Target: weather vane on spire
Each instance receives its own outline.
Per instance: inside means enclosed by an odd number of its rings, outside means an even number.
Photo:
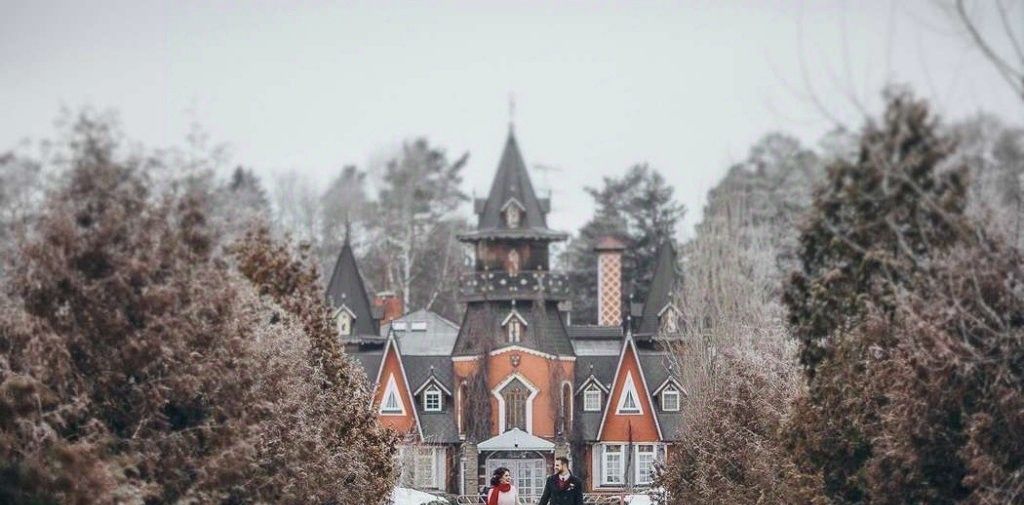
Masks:
[[[514,93],[510,91],[509,94],[509,127],[510,131],[514,130],[515,110],[515,98]]]

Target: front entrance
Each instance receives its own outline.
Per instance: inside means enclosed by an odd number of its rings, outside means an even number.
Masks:
[[[510,451],[497,454],[486,461],[486,469],[488,477],[493,474],[494,470],[499,467],[505,467],[509,469],[512,477],[513,483],[519,490],[519,495],[524,498],[539,498],[543,492],[548,470],[548,464],[541,454],[534,451],[527,451],[516,453]]]

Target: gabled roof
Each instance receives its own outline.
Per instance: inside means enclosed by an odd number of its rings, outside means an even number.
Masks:
[[[403,385],[397,392],[403,398],[400,398],[403,403],[408,405],[412,411],[414,427],[421,440],[423,440],[423,431],[414,395],[411,394],[409,378],[403,361],[401,353],[393,336],[389,336],[385,345],[374,382],[376,388],[387,387],[393,375],[389,377],[387,381],[384,381],[384,374],[389,354],[393,354],[397,361]],[[384,396],[381,397],[382,404],[386,397],[386,391]],[[403,412],[403,417],[408,413]],[[376,396],[374,395],[371,400]]]
[[[647,299],[643,305],[643,310],[637,330],[637,335],[653,335],[659,330],[659,315],[667,305],[672,302],[674,292],[677,286],[678,277],[676,251],[669,241],[664,241],[659,247],[657,254],[655,269]]]
[[[563,321],[552,302],[531,301],[518,304],[516,308],[518,315],[526,322],[518,342],[512,343],[507,342],[502,324],[512,309],[511,303],[491,301],[493,302],[475,302],[468,304],[453,351],[454,356],[470,356],[511,346],[516,346],[534,350],[554,356],[574,356],[573,346],[569,338]],[[496,335],[498,340],[492,342]]]
[[[392,331],[404,356],[450,356],[459,331],[459,326],[455,323],[432,311],[425,309],[420,309],[396,319],[381,328],[381,333],[385,336]]]
[[[477,449],[483,451],[499,451],[522,450],[547,451],[552,451],[555,447],[554,443],[528,433],[518,428],[513,428],[503,433],[493,437],[478,444]]]
[[[656,430],[658,439],[663,439],[663,433],[661,428],[659,416],[654,411],[653,401],[649,395],[649,385],[640,356],[631,333],[627,333],[615,371],[610,396],[614,395],[618,389],[619,395],[618,402],[613,402],[611,397],[605,405],[596,438],[601,439],[610,415],[615,416],[620,415],[612,411],[617,410],[622,398],[626,393],[626,386],[631,385],[635,388],[640,384],[643,392],[638,390],[634,391],[635,399],[641,403],[642,417],[652,419]],[[635,360],[635,365],[639,374],[638,378],[634,378],[629,374],[621,374],[624,366],[627,353],[631,354],[631,359]],[[650,409],[643,409],[642,404],[647,403]],[[623,387],[619,388],[620,378],[623,383]]]
[[[356,317],[353,323],[353,336],[378,335],[378,325],[373,316],[371,305],[350,244],[347,237],[333,270],[327,290],[327,298],[332,307],[338,308],[344,306]]]
[[[496,173],[486,200],[475,200],[474,209],[479,216],[477,230],[459,235],[463,240],[475,240],[488,237],[531,238],[553,240],[563,240],[567,238],[566,234],[549,229],[546,222],[546,216],[550,206],[549,199],[539,199],[534,191],[527,169],[513,132],[510,130]],[[519,228],[509,228],[503,217],[503,211],[512,200],[523,209]]]

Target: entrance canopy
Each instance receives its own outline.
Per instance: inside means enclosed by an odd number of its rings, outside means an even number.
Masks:
[[[523,431],[518,428],[514,428],[496,436],[491,438],[478,444],[478,450],[485,451],[509,451],[520,450],[543,451],[554,451],[554,443],[535,436]]]

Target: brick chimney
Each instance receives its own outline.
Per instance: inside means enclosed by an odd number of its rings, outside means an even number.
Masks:
[[[402,316],[404,311],[402,301],[393,291],[384,291],[376,294],[373,301],[373,305],[379,308],[382,315],[379,324],[382,326]]]
[[[605,236],[598,239],[595,250],[598,254],[598,324],[602,326],[617,326],[621,324],[622,318],[622,255],[626,245],[619,239],[613,236]]]

